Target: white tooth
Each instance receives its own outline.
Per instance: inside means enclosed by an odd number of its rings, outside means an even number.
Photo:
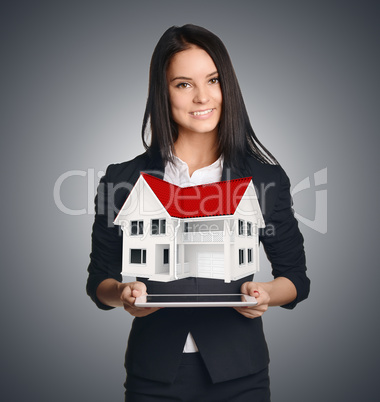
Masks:
[[[210,109],[202,112],[194,112],[193,114],[196,116],[200,115],[204,115],[209,113],[214,109]]]

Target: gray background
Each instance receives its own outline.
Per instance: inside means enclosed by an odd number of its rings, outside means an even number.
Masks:
[[[328,167],[328,184],[320,187],[328,192],[328,232],[321,234],[302,223],[312,288],[311,297],[291,312],[275,307],[266,313],[264,323],[272,360],[271,371],[273,402],[328,402],[375,401],[379,357],[378,336],[378,263],[375,258],[378,248],[378,141],[375,137],[379,124],[378,103],[379,89],[379,3],[375,1],[138,1],[13,1],[1,2],[0,38],[2,43],[1,80],[1,298],[2,302],[1,339],[1,401],[123,401],[123,356],[131,320],[121,309],[105,312],[98,310],[85,293],[85,286],[93,216],[87,204],[91,205],[98,176],[110,163],[127,160],[142,152],[140,129],[146,98],[149,60],[156,42],[167,27],[190,22],[207,27],[223,40],[230,52],[255,132],[282,164],[294,184],[324,168]],[[87,174],[66,179],[61,188],[61,200],[68,208],[88,210],[86,214],[74,216],[61,212],[54,201],[53,188],[60,175],[70,170],[79,170]],[[313,219],[316,193],[311,189],[294,196],[295,208],[301,215]],[[258,280],[270,279],[270,268],[264,258]]]

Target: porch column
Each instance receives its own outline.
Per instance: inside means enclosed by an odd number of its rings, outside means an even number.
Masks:
[[[253,224],[254,244],[254,252],[252,257],[254,258],[254,265],[255,273],[259,271],[260,270],[259,259],[259,234],[258,236],[259,231],[258,224],[256,223]]]
[[[179,264],[181,271],[181,275],[184,275],[185,271],[185,255],[184,257],[185,252],[185,248],[183,243],[180,243],[179,246]]]
[[[224,237],[223,235],[224,241],[224,279],[226,283],[232,282],[231,281],[232,274],[231,269],[231,231],[229,227],[229,222],[226,218],[224,221]]]
[[[172,223],[173,225],[174,230],[173,237],[173,241],[169,251],[170,267],[170,274],[172,278],[177,279],[178,279],[177,266],[177,244],[178,240],[177,237],[179,229],[180,224],[180,220],[173,219]]]
[[[169,249],[169,253],[170,271],[170,277],[174,279],[177,279],[176,264],[176,254],[175,250],[176,246],[176,242],[174,239],[174,242],[170,245]]]

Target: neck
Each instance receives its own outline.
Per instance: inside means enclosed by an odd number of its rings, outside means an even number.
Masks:
[[[177,140],[174,144],[174,154],[188,164],[189,170],[190,177],[194,171],[203,167],[208,166],[217,160],[219,156],[217,140],[215,136],[211,135],[207,135],[203,134],[188,136],[179,135]]]

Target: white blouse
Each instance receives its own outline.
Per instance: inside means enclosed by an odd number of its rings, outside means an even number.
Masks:
[[[178,157],[174,156],[173,155],[174,163],[167,163],[165,167],[164,180],[180,187],[187,187],[218,182],[221,180],[223,167],[223,157],[221,156],[215,162],[210,165],[194,171],[190,178],[188,165]],[[185,353],[191,353],[198,352],[197,346],[191,333],[189,333],[186,340],[183,351]]]

